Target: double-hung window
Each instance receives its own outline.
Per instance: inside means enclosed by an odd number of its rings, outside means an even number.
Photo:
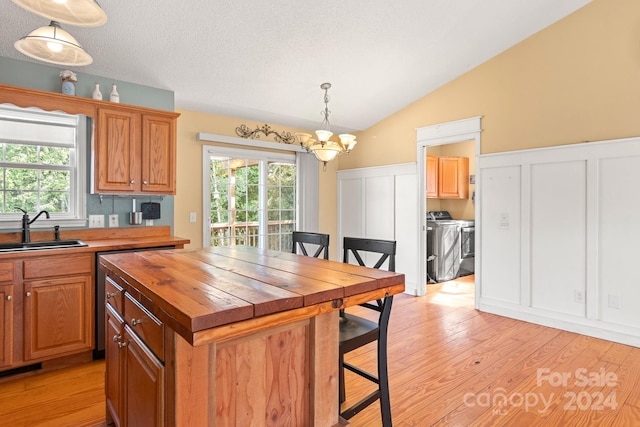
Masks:
[[[82,226],[86,224],[85,190],[86,186],[86,162],[87,120],[85,116],[45,111],[33,108],[24,109],[5,104],[0,106],[0,228],[11,228],[18,226],[22,215],[20,208],[31,214],[44,210],[48,211],[52,220],[61,225],[74,226]],[[45,222],[37,221],[32,227],[45,226]]]

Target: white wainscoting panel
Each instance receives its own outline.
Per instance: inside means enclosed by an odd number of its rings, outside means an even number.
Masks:
[[[520,167],[515,165],[510,167],[490,168],[483,170],[482,207],[481,217],[479,223],[483,230],[481,251],[482,255],[482,279],[481,297],[515,304],[520,304],[520,248],[521,244],[520,227]]]
[[[481,228],[482,238],[478,309],[490,312],[635,346],[640,346],[640,216],[640,178],[640,138],[628,138],[479,156],[477,172],[481,177],[481,188],[477,189],[481,213],[475,229]]]
[[[338,244],[339,256],[335,259],[342,259],[342,240],[344,236],[392,240],[397,241],[396,271],[405,274],[405,292],[416,296],[417,280],[419,276],[418,263],[418,249],[420,223],[417,216],[418,208],[417,192],[418,182],[415,163],[338,171]]]
[[[640,156],[626,156],[601,159],[599,167],[599,189],[598,194],[600,205],[598,222],[599,234],[599,260],[600,306],[601,320],[636,327],[640,326],[640,196],[638,189],[640,166]],[[620,308],[613,308],[616,299]]]
[[[531,166],[531,224],[530,228],[531,252],[531,301],[533,307],[584,317],[586,312],[585,284],[586,266],[585,252],[586,238],[586,161],[576,161],[535,164]],[[582,295],[580,299],[578,293]]]

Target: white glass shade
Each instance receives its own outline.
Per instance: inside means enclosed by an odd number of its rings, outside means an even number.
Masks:
[[[55,21],[76,26],[89,27],[93,27],[103,25],[108,20],[105,12],[95,0],[11,0],[16,4],[31,12]]]
[[[333,134],[331,131],[325,130],[316,130],[315,132],[317,136],[319,141],[323,142],[327,142],[329,139]]]
[[[339,137],[341,142],[345,148],[346,151],[350,151],[357,143],[355,135],[349,134],[340,134]]]
[[[296,133],[293,135],[295,135],[299,142],[301,146],[307,148],[310,143],[311,137],[313,135],[306,133]]]
[[[85,52],[73,36],[60,28],[57,22],[52,21],[49,26],[38,28],[16,42],[14,45],[17,50],[26,55],[35,59],[54,64],[65,65],[79,66],[91,64],[93,61],[90,55]]]
[[[312,151],[318,160],[326,163],[334,159],[342,150],[340,146],[334,142],[328,140],[324,145],[320,143],[316,143],[310,146],[308,150]]]

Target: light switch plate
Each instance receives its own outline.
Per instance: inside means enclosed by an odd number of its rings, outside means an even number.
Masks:
[[[104,219],[104,215],[89,215],[89,228],[104,228],[105,226]]]

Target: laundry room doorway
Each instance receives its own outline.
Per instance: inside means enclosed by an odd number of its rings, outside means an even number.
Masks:
[[[480,153],[481,116],[467,119],[434,125],[417,129],[417,149],[421,231],[419,248],[421,264],[420,283],[425,285],[423,295],[428,291],[427,284],[473,274],[475,286],[476,304],[478,300],[480,281],[479,260],[481,255],[476,250],[480,245],[480,236],[475,231],[474,222],[479,216],[479,205],[476,190],[479,178],[475,173],[475,165]],[[435,226],[449,225],[449,230],[445,235],[446,250],[438,245],[443,235],[442,229]],[[451,238],[453,228],[457,233]]]

